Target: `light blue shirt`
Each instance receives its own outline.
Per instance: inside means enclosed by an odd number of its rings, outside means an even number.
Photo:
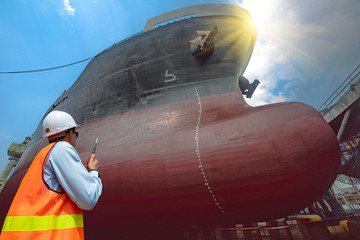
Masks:
[[[88,172],[82,163],[80,158],[77,152],[73,146],[65,141],[62,141],[55,144],[47,158],[44,162],[43,169],[43,178],[45,183],[49,189],[59,193],[66,192],[72,200],[76,203],[79,208],[86,210],[91,210],[96,204],[102,192],[102,182],[98,176],[98,172],[94,171]]]

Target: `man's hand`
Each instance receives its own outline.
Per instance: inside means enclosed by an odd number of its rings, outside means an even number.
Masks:
[[[95,158],[95,154],[92,154],[87,163],[87,170],[90,171],[93,169],[98,169],[98,165],[99,163],[97,159]]]

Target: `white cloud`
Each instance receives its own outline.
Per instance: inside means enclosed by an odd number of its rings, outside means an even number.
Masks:
[[[255,105],[280,101],[300,101],[316,106],[327,98],[354,68],[359,64],[360,56],[360,48],[356,47],[360,39],[360,34],[355,30],[360,19],[355,9],[360,7],[360,3],[356,0],[348,0],[339,6],[337,0],[320,0],[315,2],[310,0],[299,1],[295,0],[243,0],[238,3],[253,16],[257,26],[257,39],[252,57],[244,74],[251,82],[256,78],[261,82],[248,104]],[[286,81],[286,84],[277,89],[275,95],[273,89],[278,86],[279,80]]]
[[[249,99],[245,98],[247,103],[252,106],[258,106],[273,103],[283,102],[286,101],[286,98],[281,95],[277,96],[271,93],[270,89],[266,88],[268,87],[263,87],[259,86],[256,90],[251,99]]]
[[[247,68],[244,74],[251,82],[255,79],[260,79],[260,84],[251,99],[246,99],[247,103],[253,106],[286,101],[289,100],[283,96],[283,91],[288,88],[284,86],[275,95],[272,91],[277,85],[278,80],[282,78],[294,75],[289,68],[278,69],[278,65],[285,65],[288,63],[288,59],[286,46],[283,41],[279,41],[279,32],[285,28],[283,19],[294,21],[296,18],[296,14],[288,12],[286,17],[284,14],[278,15],[278,12],[283,4],[283,0],[268,1],[258,0],[244,0],[241,5],[244,8],[252,15],[257,27],[257,39],[251,59]]]
[[[70,15],[74,16],[75,10],[74,8],[70,6],[69,0],[63,0],[63,5],[64,3],[65,10],[68,15]]]

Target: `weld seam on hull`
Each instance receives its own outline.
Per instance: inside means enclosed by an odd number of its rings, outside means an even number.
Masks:
[[[200,170],[204,180],[204,185],[208,190],[211,196],[214,201],[215,206],[224,214],[225,213],[222,206],[221,205],[218,201],[209,183],[203,167],[199,148],[199,129],[201,118],[202,112],[202,108],[200,96],[198,92],[196,87],[194,87],[196,93],[195,94],[195,95],[198,99],[199,111],[199,115],[197,119],[197,124],[195,128],[196,130],[195,139],[194,137],[196,144],[196,152],[199,166],[198,164],[198,166]]]

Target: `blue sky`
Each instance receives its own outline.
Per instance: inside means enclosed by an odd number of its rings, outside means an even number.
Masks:
[[[251,80],[257,78],[262,81],[249,104],[254,105],[285,101],[296,101],[308,104],[317,109],[337,87],[360,63],[360,32],[358,31],[360,4],[360,0],[320,0],[316,1],[308,0],[226,0],[211,1],[199,0],[158,0],[154,1],[122,0],[3,0],[0,4],[0,71],[14,71],[44,68],[67,64],[94,56],[114,43],[142,30],[147,19],[162,13],[186,6],[209,3],[229,3],[242,6],[254,16],[258,31],[258,36],[252,59],[244,75]],[[12,142],[22,142],[26,136],[30,136],[34,132],[45,112],[61,93],[72,85],[88,62],[66,68],[45,72],[21,74],[0,74],[0,109],[2,113],[0,120],[0,172],[8,163],[7,150]]]

